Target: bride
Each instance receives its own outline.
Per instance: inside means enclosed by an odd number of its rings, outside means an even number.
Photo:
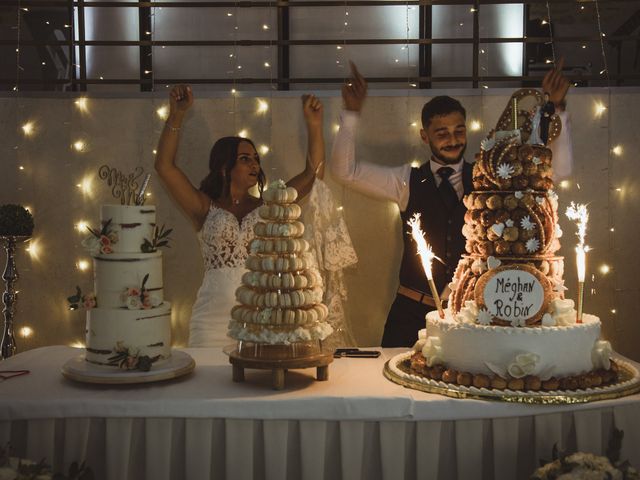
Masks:
[[[253,227],[259,219],[258,208],[262,203],[261,195],[265,184],[265,178],[255,146],[251,140],[239,137],[224,137],[215,142],[211,150],[209,162],[209,172],[197,189],[176,164],[176,154],[185,115],[194,102],[191,86],[177,85],[170,91],[170,113],[159,140],[155,165],[156,170],[170,194],[191,222],[199,237],[205,269],[204,278],[192,310],[190,324],[189,347],[222,347],[231,341],[226,335],[231,309],[235,302],[235,290],[240,285],[246,259],[248,255],[248,245],[253,235]],[[322,104],[314,95],[303,96],[303,111],[308,134],[308,154],[304,170],[286,183],[295,188],[301,198],[310,192],[317,174],[323,170],[324,146],[322,127]],[[252,196],[249,191],[257,185],[260,197]]]

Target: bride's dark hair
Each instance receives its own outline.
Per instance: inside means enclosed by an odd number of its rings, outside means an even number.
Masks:
[[[230,184],[231,180],[230,173],[236,163],[238,152],[238,148],[241,142],[246,142],[250,144],[255,148],[254,144],[250,139],[235,136],[223,137],[216,141],[211,150],[209,162],[209,174],[201,181],[200,190],[209,196],[211,199],[216,200],[230,192]],[[266,179],[261,167],[258,176],[258,189],[261,197]]]

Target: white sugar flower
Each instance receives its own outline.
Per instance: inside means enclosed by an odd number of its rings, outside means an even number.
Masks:
[[[545,202],[545,198],[543,197],[538,196],[537,198],[536,196],[536,202],[541,205]]]
[[[511,326],[514,327],[525,327],[526,325],[526,320],[522,318],[515,318],[511,320]]]
[[[540,158],[536,156],[535,155],[532,159],[532,163],[536,165],[538,165],[542,162]]]
[[[494,147],[496,142],[494,138],[484,138],[481,142],[481,150],[485,151],[489,151],[490,150]]]
[[[600,340],[595,342],[591,357],[594,368],[599,369],[603,369],[607,370],[611,367],[610,358],[613,352],[610,342]]]
[[[549,198],[553,200],[557,200],[558,199],[558,195],[557,194],[554,190],[550,189],[547,192]]]
[[[521,191],[516,191],[514,194],[514,196],[518,199],[522,199],[523,197],[523,192]]]
[[[529,253],[534,253],[539,250],[540,245],[540,241],[536,238],[532,238],[528,240],[527,239],[526,245],[525,243],[526,248]]]
[[[555,234],[556,238],[561,238],[563,234],[563,232],[559,224],[556,224],[555,229]]]
[[[126,300],[126,307],[130,310],[134,310],[141,309],[143,305],[142,302],[138,296],[128,296]]]
[[[511,219],[507,219],[505,223],[506,227],[510,228],[514,226],[514,221]]]
[[[520,226],[525,230],[530,231],[534,229],[536,224],[531,221],[530,216],[526,215],[528,216],[523,217],[520,222]]]
[[[477,320],[479,324],[484,325],[490,325],[492,320],[492,316],[485,307],[478,312],[478,316]]]
[[[508,372],[512,377],[517,378],[521,378],[533,374],[536,368],[536,364],[539,362],[540,358],[539,356],[533,353],[525,353],[517,355],[513,363],[510,364],[508,368]]]
[[[509,164],[505,163],[502,163],[498,166],[497,171],[497,175],[502,179],[506,179],[504,180],[511,178],[514,172],[515,171],[513,166]]]

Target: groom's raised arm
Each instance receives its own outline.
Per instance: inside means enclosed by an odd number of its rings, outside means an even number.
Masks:
[[[562,123],[561,133],[555,141],[551,143],[549,147],[552,151],[553,161],[554,179],[556,182],[571,175],[573,168],[573,152],[571,138],[571,126],[570,117],[565,108],[566,103],[565,98],[570,86],[570,81],[563,75],[562,71],[564,64],[564,58],[560,58],[558,64],[546,74],[542,82],[543,92],[549,94],[549,100],[554,103],[556,112],[559,116]]]
[[[342,92],[345,108],[341,115],[339,128],[332,151],[329,164],[330,171],[335,180],[359,192],[380,199],[389,200],[398,204],[402,211],[406,208],[409,196],[409,183],[411,171],[411,165],[391,167],[356,160],[355,149],[355,140],[360,112],[366,96],[367,87],[366,80],[362,77],[353,63],[351,63],[352,77],[349,84],[343,86]]]

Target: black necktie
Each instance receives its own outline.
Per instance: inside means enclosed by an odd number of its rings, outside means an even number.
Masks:
[[[455,172],[451,167],[442,167],[437,170],[437,174],[440,176],[441,180],[440,184],[438,188],[440,195],[446,206],[447,210],[452,211],[456,207],[459,202],[459,199],[457,193],[449,180],[450,176]]]

